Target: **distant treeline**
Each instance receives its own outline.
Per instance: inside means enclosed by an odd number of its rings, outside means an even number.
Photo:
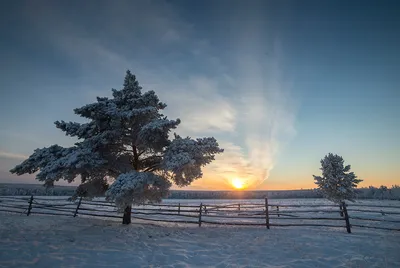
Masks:
[[[293,198],[322,198],[321,194],[315,190],[287,190],[283,191],[171,191],[169,199],[262,199],[266,197],[274,199]]]
[[[398,185],[393,185],[393,186],[389,188],[385,186],[382,186],[378,188],[371,186],[367,188],[362,188],[358,189],[358,195],[357,195],[359,199],[381,199],[396,200],[400,200],[400,186]]]
[[[169,199],[261,199],[267,197],[273,199],[306,198],[322,198],[322,195],[316,189],[309,189],[305,190],[293,190],[271,191],[196,191],[174,190],[170,191]],[[0,196],[9,196],[14,195],[19,196],[30,195],[41,196],[39,195],[56,196],[72,196],[75,192],[76,186],[58,186],[48,189],[41,185],[33,184],[0,184]],[[357,190],[358,194],[358,199],[381,199],[400,200],[400,186],[395,185],[390,188],[383,186],[379,187],[379,188],[371,186],[367,188],[361,188]]]
[[[304,198],[324,198],[319,191],[315,189],[307,189],[305,190],[292,190],[270,191],[171,191],[169,199],[261,199],[267,197],[273,199],[281,199]],[[357,199],[377,199],[400,200],[400,186],[395,185],[390,188],[383,186],[379,187],[379,188],[371,186],[367,188],[363,188],[357,189]]]
[[[21,184],[17,183],[15,184],[9,183],[11,184],[0,184],[0,196],[23,196],[28,195],[28,196],[32,195],[45,196],[72,196],[75,192],[76,186],[55,186],[52,188],[46,189],[43,185],[37,184]]]

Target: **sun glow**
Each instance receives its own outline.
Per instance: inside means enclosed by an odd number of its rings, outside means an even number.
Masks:
[[[237,189],[242,189],[246,187],[244,186],[246,186],[244,181],[243,180],[238,178],[234,178],[231,182],[232,186]]]

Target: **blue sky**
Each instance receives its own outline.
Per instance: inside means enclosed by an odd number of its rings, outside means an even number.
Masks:
[[[172,118],[180,117],[183,122],[177,133],[193,136],[215,136],[227,151],[206,169],[204,178],[193,184],[192,189],[229,189],[231,180],[237,177],[247,180],[251,188],[268,189],[313,188],[312,174],[318,174],[319,160],[329,152],[341,154],[363,181],[364,185],[399,184],[398,169],[400,146],[400,109],[397,105],[400,101],[400,51],[400,4],[395,1],[127,1],[3,1],[0,5],[0,59],[1,76],[0,81],[0,182],[21,181],[33,182],[33,176],[14,177],[7,171],[37,148],[56,143],[67,146],[74,142],[54,127],[54,120],[81,120],[73,114],[72,109],[93,101],[96,96],[108,96],[112,87],[120,89],[126,68],[136,74],[144,89],[153,89],[168,106],[166,114]]]

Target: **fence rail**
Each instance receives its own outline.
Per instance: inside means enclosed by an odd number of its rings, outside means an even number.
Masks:
[[[342,203],[341,205],[323,204],[299,205],[269,203],[268,198],[261,203],[204,204],[197,205],[183,204],[146,204],[132,207],[132,218],[145,221],[192,224],[200,226],[203,224],[249,226],[264,226],[268,229],[272,227],[306,226],[311,227],[324,227],[345,228],[349,234],[352,228],[369,228],[394,231],[400,231],[400,206],[367,205],[359,204],[348,204]],[[17,213],[29,215],[36,214],[76,217],[81,216],[122,219],[122,215],[113,204],[103,200],[85,200],[81,198],[75,201],[65,199],[36,196],[27,197],[9,196],[0,196],[0,212]]]

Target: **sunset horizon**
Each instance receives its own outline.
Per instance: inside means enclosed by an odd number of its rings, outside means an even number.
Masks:
[[[227,183],[220,187],[196,187],[195,185],[190,187],[182,187],[182,188],[174,186],[170,190],[193,191],[235,191],[239,192],[254,191],[281,191],[304,190],[313,190],[317,188],[312,178],[308,184],[300,184],[297,186],[283,186],[279,184],[270,186],[268,183],[262,188],[247,188],[239,189]],[[5,180],[0,180],[0,184],[25,184],[43,186],[43,183],[34,179],[34,177],[24,178],[17,177]],[[372,183],[365,183],[363,180],[358,186],[358,188],[367,188],[371,186],[378,188],[382,186],[391,187],[400,184],[397,182],[390,184],[391,183],[386,184],[378,182],[374,184]],[[76,187],[80,184],[79,180],[72,183],[69,183],[62,181],[55,183],[55,186],[67,186]]]

